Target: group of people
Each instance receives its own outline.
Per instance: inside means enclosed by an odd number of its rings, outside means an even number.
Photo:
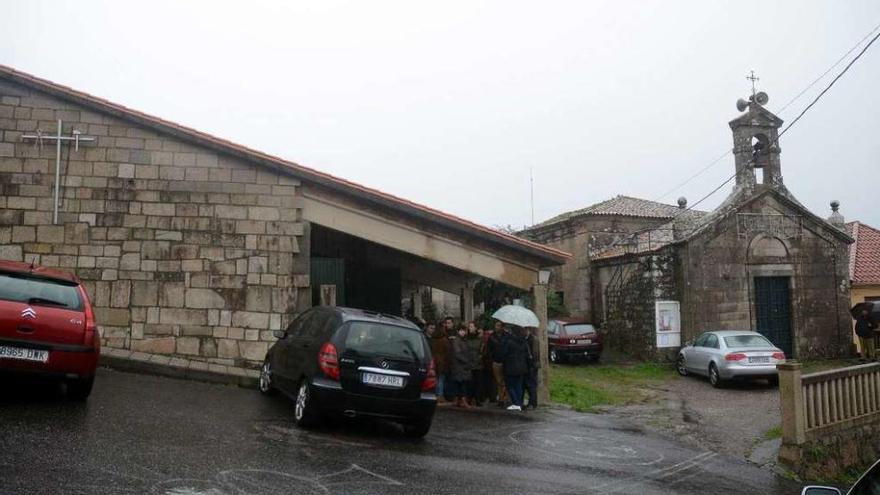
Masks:
[[[540,364],[536,331],[508,325],[496,320],[492,329],[482,329],[474,322],[456,324],[452,317],[445,317],[437,323],[427,323],[422,326],[430,344],[438,378],[436,393],[441,403],[450,403],[459,408],[484,407],[489,401],[513,411],[521,411],[525,408],[537,408],[537,385],[538,369]],[[524,401],[528,392],[528,403]]]

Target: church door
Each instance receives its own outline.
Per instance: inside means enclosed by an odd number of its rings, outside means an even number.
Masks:
[[[790,281],[788,277],[755,277],[755,300],[757,327],[757,331],[766,337],[775,345],[785,352],[786,358],[793,358]]]

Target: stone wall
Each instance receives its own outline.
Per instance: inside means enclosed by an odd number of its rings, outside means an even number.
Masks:
[[[614,215],[588,215],[525,233],[529,238],[546,245],[573,254],[572,258],[562,266],[551,268],[550,286],[553,291],[563,291],[565,306],[573,316],[585,318],[596,323],[601,315],[595,312],[591,287],[590,253],[607,247],[633,232],[663,223],[663,219],[638,218]]]
[[[790,276],[793,346],[797,359],[846,354],[851,352],[847,245],[834,237],[823,227],[796,213],[791,217],[792,226],[782,229],[762,223],[760,215],[771,216],[771,224],[777,221],[781,214],[788,213],[788,208],[769,196],[765,196],[714,224],[711,228],[679,247],[682,278],[682,339],[689,339],[708,329],[756,329],[756,312],[754,304],[754,278],[758,276]],[[744,217],[750,224],[744,227]]]
[[[668,359],[666,350],[656,348],[656,325],[655,302],[659,300],[677,300],[675,284],[676,270],[676,261],[674,253],[670,248],[658,252],[635,257],[628,261],[597,267],[598,274],[598,278],[611,281],[604,288],[605,319],[601,327],[603,337],[607,346],[620,350],[635,357],[646,359]]]
[[[262,360],[274,330],[284,327],[290,315],[308,304],[308,226],[301,219],[301,183],[296,179],[214,151],[0,80],[0,259],[25,260],[73,271],[82,279],[94,304],[104,346],[181,356],[228,365],[253,365]],[[66,136],[75,129],[98,140],[94,143],[81,143],[78,152],[66,144],[62,150],[62,174],[59,225],[52,225],[55,143],[22,142],[24,133],[56,133],[56,119],[63,119]]]

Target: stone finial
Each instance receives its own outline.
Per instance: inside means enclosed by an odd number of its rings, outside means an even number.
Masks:
[[[845,220],[843,216],[839,211],[840,202],[836,200],[831,200],[830,204],[832,211],[831,215],[827,219],[829,223],[841,229],[845,227]]]
[[[687,206],[687,199],[683,196],[678,198],[677,203],[680,209],[685,209]]]

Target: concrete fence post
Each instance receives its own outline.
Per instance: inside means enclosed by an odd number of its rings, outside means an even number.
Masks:
[[[806,426],[805,407],[802,384],[802,364],[795,361],[788,361],[777,366],[779,378],[779,387],[782,423],[782,445],[801,445],[806,442],[805,433]]]
[[[548,285],[539,283],[532,286],[533,304],[533,311],[538,318],[540,323],[538,335],[539,341],[539,354],[538,358],[540,365],[538,375],[538,399],[540,404],[546,405],[550,403],[549,381],[548,336],[547,332],[548,318],[547,298],[548,290]]]

